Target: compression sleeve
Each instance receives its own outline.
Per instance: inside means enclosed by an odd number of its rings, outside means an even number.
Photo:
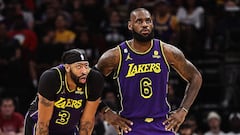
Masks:
[[[59,75],[58,71],[53,69],[50,69],[46,71],[41,75],[38,88],[38,93],[42,96],[51,101],[54,101],[55,100],[55,96],[60,87],[61,84]]]
[[[86,100],[90,101],[94,101],[98,99],[101,95],[104,88],[104,78],[102,74],[98,71],[93,69],[91,69],[90,73],[89,73],[87,82],[88,92],[88,99]]]

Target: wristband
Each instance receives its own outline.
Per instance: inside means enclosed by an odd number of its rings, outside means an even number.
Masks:
[[[108,107],[106,107],[103,112],[103,114],[104,114],[110,110],[112,110]]]
[[[185,107],[181,107],[181,109],[187,113],[188,113],[188,111]]]

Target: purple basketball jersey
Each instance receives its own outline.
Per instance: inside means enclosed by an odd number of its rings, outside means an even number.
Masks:
[[[53,132],[52,134],[54,134],[54,132],[60,133],[63,133],[67,131],[67,130],[74,131],[74,130],[78,124],[84,107],[85,107],[86,98],[86,94],[85,92],[86,88],[82,88],[78,87],[76,89],[78,90],[70,90],[67,85],[67,80],[66,82],[65,74],[61,73],[61,68],[63,67],[59,66],[61,67],[56,68],[59,72],[61,76],[62,80],[62,86],[57,93],[56,100],[55,99],[54,109],[51,121],[50,120],[49,131]]]
[[[167,62],[163,53],[161,42],[160,40],[155,39],[150,43],[152,43],[151,47],[144,53],[140,53],[133,50],[130,46],[127,41],[120,44],[119,47],[121,54],[121,58],[119,66],[115,77],[116,77],[118,82],[121,99],[121,103],[122,109],[119,113],[126,118],[133,119],[156,118],[165,117],[168,112],[170,108],[167,102],[167,87],[169,71],[169,66]]]

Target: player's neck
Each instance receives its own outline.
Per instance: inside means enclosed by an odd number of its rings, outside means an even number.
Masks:
[[[142,42],[132,39],[134,40],[130,40],[130,42],[129,42],[131,47],[136,51],[139,52],[144,52],[148,50],[151,46],[152,42],[152,40],[151,40],[147,42]]]
[[[68,87],[70,90],[74,90],[75,89],[77,85],[75,83],[68,74],[67,76],[67,83]]]

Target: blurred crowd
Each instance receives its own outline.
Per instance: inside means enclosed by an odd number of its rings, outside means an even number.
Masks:
[[[180,135],[204,134],[209,135],[221,135],[227,133],[229,135],[240,134],[240,98],[240,88],[239,84],[240,80],[240,41],[238,36],[240,35],[240,0],[0,0],[0,90],[1,100],[5,97],[11,97],[14,101],[14,106],[12,110],[25,115],[30,103],[36,95],[39,76],[45,70],[60,63],[61,56],[63,51],[73,48],[80,48],[85,50],[91,66],[95,64],[101,54],[108,49],[117,45],[124,40],[132,39],[127,27],[127,22],[129,18],[129,12],[133,9],[139,7],[147,8],[152,14],[154,25],[155,37],[160,39],[165,42],[175,45],[183,51],[186,57],[194,63],[202,73],[204,82],[196,101],[189,113],[189,116],[179,130]],[[173,71],[170,75],[169,94],[168,98],[173,110],[178,106],[183,94],[185,82],[178,77]],[[118,95],[115,83],[110,76],[106,79],[105,91],[102,98],[107,101],[110,107],[117,112],[121,108],[117,102]],[[101,113],[97,113],[94,135],[112,135],[116,134],[112,127],[105,122]],[[1,101],[1,116],[7,107]]]

